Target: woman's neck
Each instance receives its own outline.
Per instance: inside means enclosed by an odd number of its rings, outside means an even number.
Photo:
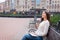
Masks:
[[[44,18],[44,22],[45,21],[48,19]]]

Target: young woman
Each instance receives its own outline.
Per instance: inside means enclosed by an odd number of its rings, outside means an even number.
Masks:
[[[49,20],[50,22],[50,16],[47,12],[43,11],[42,16],[42,20],[40,24],[38,26],[36,23],[36,28],[38,29],[34,32],[29,33],[25,35],[22,39],[23,40],[43,40],[43,36],[46,36],[47,35],[50,24]]]

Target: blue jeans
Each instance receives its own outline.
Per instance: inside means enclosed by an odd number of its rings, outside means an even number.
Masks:
[[[36,37],[29,34],[27,34],[21,39],[24,40],[43,40],[43,37],[39,36]]]

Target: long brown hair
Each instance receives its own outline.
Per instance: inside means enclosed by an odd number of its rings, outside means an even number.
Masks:
[[[49,13],[45,11],[47,18],[47,19],[50,23],[50,15]],[[47,38],[49,35],[50,27],[46,36]],[[41,21],[45,20],[43,19],[42,17]],[[50,24],[50,25],[51,25],[52,24]]]
[[[44,11],[46,13],[47,19],[50,23],[50,14],[48,12]],[[42,21],[45,19],[41,18],[41,22]]]

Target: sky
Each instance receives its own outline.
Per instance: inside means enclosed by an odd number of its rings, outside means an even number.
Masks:
[[[40,4],[40,0],[36,0],[36,3],[39,4]]]
[[[6,1],[4,0],[0,0],[0,3]]]

